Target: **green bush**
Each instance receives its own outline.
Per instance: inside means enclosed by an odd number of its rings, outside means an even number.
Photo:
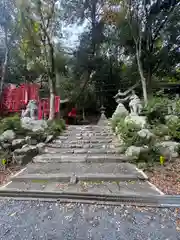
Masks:
[[[26,130],[25,130],[21,127],[21,123],[20,118],[17,114],[12,116],[6,117],[1,119],[0,126],[0,133],[2,133],[7,130],[12,130],[17,133],[15,134],[21,135],[22,133],[22,135],[26,134]]]
[[[169,99],[166,97],[153,97],[148,101],[148,105],[144,107],[143,112],[147,117],[147,119],[150,124],[161,123],[165,123],[165,117],[168,113],[168,104],[170,103],[170,99]]]
[[[179,119],[176,121],[168,121],[167,124],[169,130],[168,135],[171,136],[172,139],[176,141],[180,141],[180,121]]]
[[[160,157],[161,155],[160,150],[156,147],[155,147],[153,143],[150,143],[148,146],[148,151],[146,152],[141,152],[139,156],[138,160],[135,161],[139,162],[143,162],[145,163],[154,164],[156,161],[156,163],[160,161]]]
[[[149,165],[159,162],[160,152],[159,150],[155,145],[157,138],[155,137],[153,137],[149,139],[140,137],[140,136],[136,133],[142,129],[137,125],[134,123],[126,123],[123,118],[119,119],[116,119],[115,124],[116,127],[117,125],[118,133],[123,141],[124,143],[125,148],[126,148],[133,145],[134,146],[148,146],[148,150],[140,153],[139,157],[136,161],[136,163],[142,163],[142,162]],[[162,130],[162,126],[160,125],[158,126],[154,126],[154,133],[155,131],[155,130],[160,132],[160,130]],[[166,131],[166,136],[168,131],[168,130],[165,127]],[[164,132],[165,130],[163,128],[163,130]],[[165,132],[162,134],[163,136]]]
[[[37,140],[37,142],[44,142],[46,140],[47,136],[47,135],[46,131],[38,131],[34,132],[30,131],[27,131],[27,135],[30,137],[31,137],[32,140]]]
[[[156,124],[158,125],[153,125],[152,127],[152,131],[154,134],[155,135],[160,138],[164,137],[165,136],[169,135],[169,131],[168,126],[161,124]]]
[[[133,145],[142,145],[141,143],[141,139],[137,134],[137,133],[141,128],[137,125],[133,123],[125,123],[124,119],[122,119],[118,122],[117,126],[118,130],[118,135],[119,133],[123,141],[127,147]]]
[[[115,129],[118,124],[120,121],[124,121],[125,116],[119,115],[117,114],[111,121],[112,130],[115,132]]]
[[[3,167],[4,165],[5,169],[7,165],[12,162],[12,154],[10,150],[6,149],[3,149],[3,147],[0,151],[0,161]],[[2,162],[3,160],[4,164],[2,164]]]
[[[64,120],[60,119],[59,120],[55,120],[48,122],[48,129],[45,130],[45,132],[41,131],[33,132],[22,128],[21,125],[21,121],[19,116],[17,115],[13,115],[15,116],[5,117],[7,118],[2,118],[0,124],[0,134],[9,129],[14,131],[18,136],[24,136],[28,135],[29,136],[33,139],[35,139],[38,141],[43,141],[47,136],[47,134],[58,135],[64,130],[65,130],[66,126]]]
[[[180,100],[177,100],[176,102],[175,115],[180,115]]]
[[[60,133],[64,130],[65,130],[66,126],[64,120],[60,119],[58,120],[50,121],[48,124],[48,126],[47,133],[51,135],[57,136],[61,134]]]

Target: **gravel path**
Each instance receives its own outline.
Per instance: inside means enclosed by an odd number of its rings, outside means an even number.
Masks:
[[[80,204],[63,204],[46,202],[30,201],[26,201],[2,200],[0,206],[0,239],[5,240],[28,240],[32,239],[39,240],[87,240],[85,239],[94,240],[142,240],[180,240],[180,234],[176,230],[176,222],[177,218],[175,209],[165,209],[149,208],[149,209],[126,206],[117,207],[109,206],[86,205]]]

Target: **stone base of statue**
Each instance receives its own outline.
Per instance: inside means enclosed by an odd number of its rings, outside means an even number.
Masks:
[[[38,120],[38,105],[36,100],[30,100],[25,110],[22,111],[21,118],[21,124],[22,128],[33,131],[44,131],[48,126],[46,121],[44,120]]]
[[[135,88],[137,84],[135,84],[135,85],[126,91],[124,93],[119,90],[118,89],[118,93],[114,96],[115,101],[119,104],[118,105],[115,112],[114,113],[112,118],[113,118],[118,115],[120,116],[123,115],[128,115],[128,112],[122,103],[129,101],[129,105],[130,113],[134,115],[139,115],[141,112],[143,108],[140,98],[138,97],[133,89]],[[128,95],[129,94],[131,95]]]
[[[21,124],[22,128],[35,132],[38,131],[44,131],[48,126],[46,121],[44,120],[36,120],[29,117],[23,117],[25,118],[21,118]]]

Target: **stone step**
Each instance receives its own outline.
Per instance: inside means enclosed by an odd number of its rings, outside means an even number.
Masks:
[[[79,140],[91,140],[91,141],[95,140],[95,141],[99,140],[103,140],[108,139],[106,140],[111,140],[116,136],[112,135],[79,135],[71,134],[67,135],[69,134],[64,135],[66,134],[59,136],[56,138],[59,140],[69,140],[73,141],[74,139],[74,141]]]
[[[62,147],[67,148],[116,148],[122,146],[118,143],[113,142],[107,143],[95,143],[89,142],[91,143],[86,142],[82,143],[81,141],[71,141],[67,142],[55,141],[46,145],[47,147],[58,148],[64,148]]]
[[[108,132],[90,132],[82,131],[82,133],[81,133],[77,131],[77,132],[76,132],[67,131],[63,132],[61,136],[58,137],[64,136],[65,137],[69,136],[84,137],[94,137],[92,136],[97,137],[111,137],[115,135],[111,132],[107,133]]]
[[[53,142],[60,143],[65,143],[70,142],[75,143],[75,142],[77,143],[78,142],[82,144],[91,143],[104,143],[117,142],[117,139],[110,137],[106,138],[108,137],[82,137],[68,136],[70,137],[66,136],[59,136],[58,138],[53,141]]]
[[[143,175],[131,174],[121,174],[123,173],[117,174],[119,173],[115,174],[106,173],[108,174],[102,173],[87,173],[81,174],[83,173],[77,173],[77,175],[73,175],[73,173],[67,172],[68,173],[64,173],[58,174],[60,173],[37,174],[29,174],[19,175],[16,177],[12,177],[11,179],[14,183],[14,181],[19,182],[40,181],[57,182],[71,182],[72,177],[75,177],[76,181],[112,181],[110,182],[119,181],[134,181],[139,179],[140,180],[145,180]]]
[[[54,174],[67,173],[71,175],[76,174],[74,175],[81,174],[89,174],[96,173],[98,177],[98,174],[122,174],[133,175],[137,178],[142,178],[146,179],[144,175],[138,170],[137,169],[135,165],[128,163],[82,163],[78,162],[76,163],[52,163],[54,164],[48,163],[39,163],[33,164],[35,163],[29,163],[27,166],[26,170],[23,171],[19,176],[26,174]]]
[[[80,145],[89,144],[99,144],[97,145],[102,144],[100,145],[104,144],[108,144],[116,141],[114,140],[113,142],[113,139],[109,138],[111,139],[107,138],[109,139],[101,138],[103,139],[75,139],[73,140],[69,139],[62,142],[63,141],[54,140],[53,143],[57,143],[70,144],[82,144]]]
[[[96,163],[111,162],[126,162],[130,161],[130,158],[123,155],[117,154],[119,155],[111,154],[100,154],[96,155],[90,154],[73,154],[75,155],[69,154],[62,154],[58,153],[50,154],[46,153],[46,154],[39,155],[33,158],[33,162],[36,163],[51,163],[74,162],[92,162]]]
[[[20,191],[27,192],[36,191],[49,192],[53,193],[54,192],[58,192],[70,194],[76,194],[81,193],[81,194],[85,193],[101,195],[117,196],[118,197],[119,195],[124,196],[128,196],[132,195],[137,196],[159,196],[160,194],[159,192],[152,188],[152,187],[148,182],[142,181],[127,181],[121,182],[115,181],[117,182],[97,181],[81,181],[76,184],[73,184],[65,182],[53,182],[33,180],[31,181],[27,182],[12,182],[4,189],[3,187],[2,191],[6,190],[7,191]]]
[[[98,154],[96,155],[103,154],[117,154],[122,152],[123,151],[119,148],[72,148],[74,147],[68,148],[70,147],[64,148],[66,147],[58,148],[46,147],[43,151],[44,153],[48,153],[57,154],[57,153],[64,154],[68,153],[69,154]]]
[[[112,131],[110,126],[103,126],[93,125],[89,126],[81,125],[77,126],[77,125],[75,126],[67,126],[66,130],[73,131]]]
[[[108,148],[109,150],[109,148],[113,149],[115,148],[113,144],[77,144],[79,143],[73,144],[64,144],[64,143],[57,145],[59,144],[54,144],[54,143],[52,144],[48,144],[48,147],[61,148],[82,148],[86,149],[91,148],[97,148],[95,149],[105,148],[103,149]]]

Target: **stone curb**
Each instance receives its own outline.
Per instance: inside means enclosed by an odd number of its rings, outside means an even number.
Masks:
[[[10,189],[8,190],[0,190],[0,198],[23,198],[44,199],[50,199],[63,200],[63,199],[69,202],[73,201],[72,200],[80,202],[87,201],[85,200],[96,202],[107,202],[111,203],[112,202],[124,204],[133,204],[152,205],[155,207],[180,207],[180,195],[176,196],[172,195],[170,196],[166,195],[162,196],[154,195],[150,196],[144,195],[139,196],[135,195],[125,195],[127,196],[121,195],[115,196],[95,194],[75,193],[71,192],[67,193],[55,192],[31,191],[15,191]]]

